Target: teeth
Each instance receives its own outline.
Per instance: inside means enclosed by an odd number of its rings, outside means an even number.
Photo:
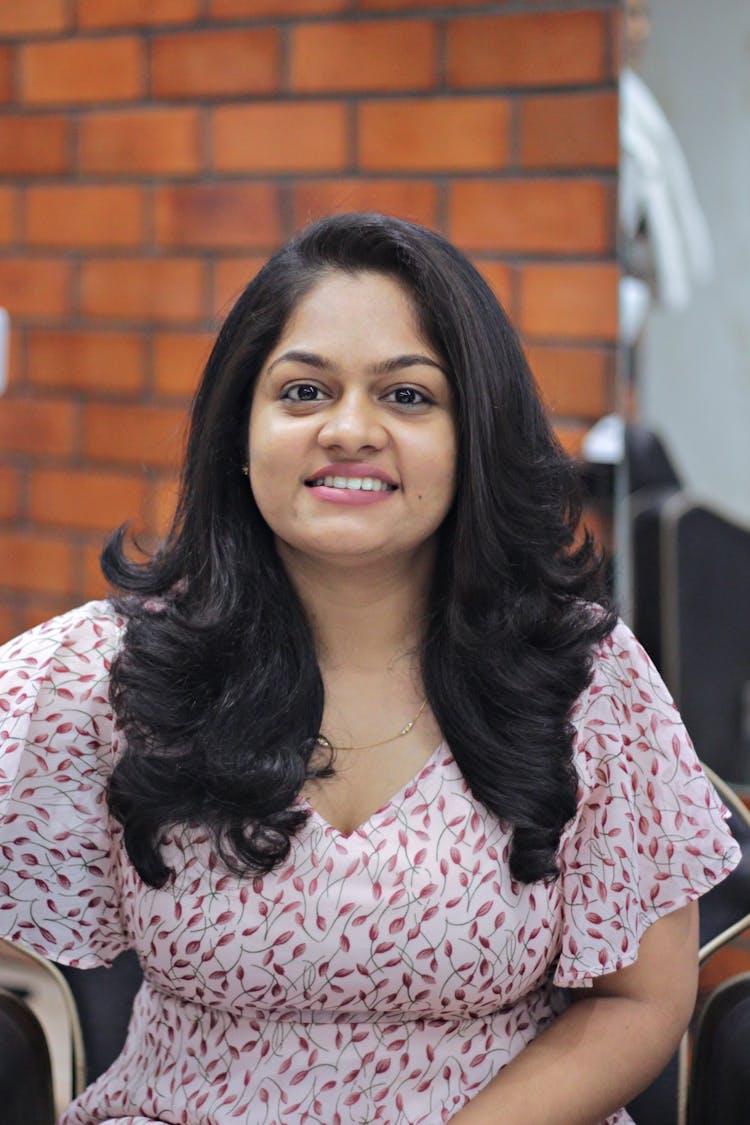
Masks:
[[[348,478],[340,476],[325,476],[324,478],[314,481],[313,484],[324,484],[325,486],[340,489],[370,491],[392,491],[394,487],[377,478],[366,477],[360,478]]]

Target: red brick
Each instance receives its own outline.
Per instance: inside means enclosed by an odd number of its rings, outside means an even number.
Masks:
[[[437,191],[434,184],[426,180],[368,180],[364,178],[348,179],[337,178],[329,180],[305,180],[297,182],[293,188],[293,210],[295,227],[299,227],[315,219],[335,213],[371,210],[399,216],[430,227],[437,226]]]
[[[522,166],[529,168],[568,168],[585,167],[615,169],[618,163],[618,115],[617,94],[613,93],[569,94],[524,98],[521,103],[520,130],[520,157]]]
[[[39,33],[58,32],[64,30],[69,26],[68,7],[67,0],[4,0],[0,5],[0,36],[25,36]]]
[[[243,290],[265,263],[266,257],[256,255],[253,256],[234,257],[216,260],[214,267],[214,291],[212,311],[215,315],[226,316]]]
[[[315,23],[296,27],[291,30],[291,89],[307,92],[328,91],[357,91],[424,90],[433,86],[436,75],[434,26],[427,21],[403,20],[395,21],[384,20],[352,23]]]
[[[98,471],[92,472],[67,469],[63,470],[35,470],[31,476],[30,507],[31,519],[41,525],[59,526],[81,530],[95,530],[110,531],[124,521],[138,517],[144,508],[146,496],[146,484],[143,477],[130,474]]]
[[[362,168],[369,171],[408,170],[479,171],[499,169],[507,163],[509,150],[510,102],[497,98],[435,98],[364,103],[359,109],[359,157]]]
[[[68,149],[68,126],[65,117],[53,115],[33,116],[6,116],[0,118],[0,166],[4,175],[16,175],[52,174],[66,172],[69,166]]]
[[[497,299],[509,316],[513,317],[514,311],[512,307],[513,301],[513,274],[511,268],[504,263],[484,260],[480,260],[473,263],[491,287]]]
[[[577,179],[531,179],[533,180],[462,181],[453,184],[450,197],[449,237],[463,246],[513,253],[598,253],[611,248],[613,240],[613,201],[608,188],[597,181]]]
[[[263,183],[215,183],[168,186],[158,189],[156,197],[156,238],[158,243],[168,246],[211,248],[227,248],[251,246],[274,246],[282,235],[278,191],[275,185]]]
[[[67,593],[62,595],[40,594],[25,594],[22,598],[16,597],[16,615],[19,623],[16,630],[16,634],[26,631],[37,625],[63,613],[80,603],[81,599],[74,594]]]
[[[10,48],[0,45],[0,102],[7,102],[11,100],[12,92],[12,53]]]
[[[191,108],[155,109],[93,113],[83,118],[80,123],[80,166],[82,171],[104,175],[135,174],[185,175],[197,172],[201,167],[198,112]]]
[[[352,6],[351,0],[210,0],[210,15],[217,19],[239,19],[263,16],[308,15],[325,14],[343,11]]]
[[[457,88],[496,86],[520,87],[547,84],[557,86],[601,81],[607,77],[607,23],[604,13],[590,11],[467,17],[451,21],[448,26],[448,75],[450,84]]]
[[[614,399],[614,354],[602,348],[531,346],[526,349],[530,365],[546,403],[555,414],[595,419],[612,410]]]
[[[68,312],[71,286],[71,269],[69,264],[55,259],[36,258],[32,259],[0,259],[0,305],[6,307],[11,314],[17,316],[58,316]]]
[[[199,32],[161,36],[154,39],[152,59],[153,91],[156,97],[223,96],[229,94],[246,94],[269,93],[276,90],[279,78],[279,37],[276,29],[264,29]]]
[[[69,594],[73,592],[74,555],[72,547],[65,540],[47,535],[29,534],[0,530],[0,586],[12,590]]]
[[[407,4],[404,0],[359,0],[359,6],[361,10],[385,11],[393,11],[402,12],[406,6],[409,10],[423,9],[462,8],[470,8],[474,9],[497,4],[497,0],[408,0]]]
[[[340,103],[317,103],[295,102],[221,107],[213,114],[213,164],[219,172],[282,172],[335,171],[344,168],[347,160],[347,128],[346,107]]]
[[[199,0],[114,0],[78,0],[78,23],[81,28],[106,28],[185,23],[193,20],[201,14]]]
[[[581,455],[583,440],[586,431],[585,427],[572,424],[556,424],[555,431],[557,437],[568,456],[574,459],[579,459]]]
[[[127,333],[80,331],[39,331],[28,331],[26,346],[28,379],[38,387],[84,391],[94,395],[133,394],[141,389],[143,378],[145,343],[136,333]]]
[[[3,644],[17,636],[23,629],[17,609],[14,605],[4,604],[8,602],[8,594],[4,596],[0,593],[0,644]]]
[[[101,541],[97,541],[85,546],[83,552],[82,597],[87,600],[105,597],[110,593],[109,587],[102,573],[100,565],[100,558],[102,547]]]
[[[171,397],[191,397],[195,391],[202,372],[214,343],[215,335],[211,333],[185,332],[181,333],[160,333],[154,341],[153,363],[155,388],[158,394]]]
[[[166,321],[182,321],[199,319],[203,311],[204,297],[204,272],[202,263],[194,259],[90,259],[82,264],[81,278],[82,308],[84,315],[119,320]]]
[[[25,379],[25,347],[24,332],[11,321],[8,355],[6,371],[7,385],[13,387],[23,383]]]
[[[28,189],[26,219],[28,243],[33,246],[81,248],[136,246],[144,240],[144,202],[141,190],[133,187],[61,185],[56,186],[33,187]]]
[[[618,327],[617,304],[618,269],[615,263],[592,263],[588,264],[528,265],[521,270],[521,312],[520,329],[529,337],[552,338],[616,340]]]
[[[0,521],[7,521],[16,518],[19,512],[20,504],[20,474],[14,469],[0,465]]]
[[[15,240],[17,233],[17,225],[16,218],[18,206],[18,198],[17,193],[14,189],[6,187],[0,187],[0,242],[7,244]]]
[[[165,536],[171,525],[175,512],[179,491],[179,479],[173,475],[168,477],[161,477],[152,488],[150,500],[151,514],[151,526],[153,531],[160,536]]]
[[[145,60],[143,53],[144,45],[137,37],[124,37],[81,39],[26,45],[20,49],[20,78],[21,100],[30,104],[69,103],[84,103],[104,101],[121,101],[139,97],[144,91]]]
[[[76,437],[76,408],[71,402],[0,397],[0,451],[45,456],[59,456],[71,454],[74,450]]]
[[[85,455],[96,461],[165,467],[174,467],[180,458],[187,419],[186,410],[168,407],[91,404],[86,407],[84,429]]]

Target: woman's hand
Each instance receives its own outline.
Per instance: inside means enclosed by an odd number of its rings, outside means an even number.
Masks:
[[[595,980],[592,987],[573,994],[573,1005],[499,1073],[467,1106],[451,1119],[452,1125],[596,1125],[640,1092],[662,1070],[671,1057],[689,1021],[695,1002],[698,972],[698,907],[694,902],[658,920],[645,932],[635,964]]]

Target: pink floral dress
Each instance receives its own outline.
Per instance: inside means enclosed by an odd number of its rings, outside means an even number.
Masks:
[[[509,832],[471,794],[448,747],[442,744],[415,778],[348,837],[313,813],[283,866],[264,878],[238,878],[223,869],[203,831],[186,828],[170,832],[165,851],[176,877],[160,891],[143,885],[126,857],[119,827],[108,815],[104,792],[119,747],[107,694],[108,668],[123,629],[107,603],[98,601],[48,622],[0,649],[0,934],[54,960],[83,967],[107,965],[125,948],[136,948],[145,972],[124,1051],[112,1067],[63,1113],[63,1125],[172,1123],[184,1125],[437,1125],[447,1121],[565,1007],[565,990],[634,962],[641,936],[652,921],[700,895],[728,874],[739,858],[720,803],[701,770],[672,702],[653,666],[625,626],[620,626],[597,653],[593,682],[575,705],[579,806],[560,843],[561,878],[552,885],[519,885],[508,873]],[[631,1120],[623,1110],[609,1118],[610,1125]]]

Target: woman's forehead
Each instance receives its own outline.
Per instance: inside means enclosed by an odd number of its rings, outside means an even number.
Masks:
[[[413,350],[416,345],[437,359],[434,346],[426,337],[414,296],[402,282],[388,275],[374,271],[349,272],[329,270],[310,287],[293,308],[267,361],[266,366],[293,343],[311,350],[351,346],[366,346],[370,351],[398,352]]]

